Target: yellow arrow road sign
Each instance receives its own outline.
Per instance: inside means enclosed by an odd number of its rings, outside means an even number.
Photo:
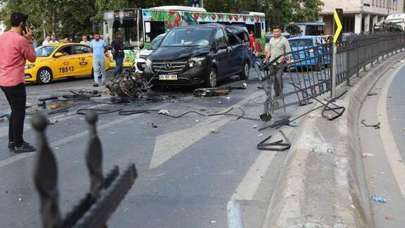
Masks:
[[[343,10],[341,9],[336,9],[334,12],[334,20],[337,26],[337,29],[334,35],[333,39],[333,43],[335,43],[339,40],[341,36],[341,32],[343,28],[341,20],[343,12]]]

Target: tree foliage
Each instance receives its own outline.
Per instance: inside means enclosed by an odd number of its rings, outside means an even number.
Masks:
[[[30,17],[30,21],[36,29],[36,33],[41,34],[47,34],[54,33],[59,36],[71,36],[90,33],[93,29],[93,24],[102,21],[104,12],[108,10],[113,10],[125,8],[146,8],[164,5],[190,5],[191,0],[0,0],[4,5],[0,15],[1,19],[8,23],[8,19],[11,12],[18,11],[28,14]],[[290,22],[309,21],[316,20],[322,4],[322,0],[204,0],[204,8],[212,12],[228,12],[257,11],[266,13],[268,21],[270,25],[284,25]]]
[[[134,1],[122,0],[0,0],[0,3],[4,3],[4,7],[1,12],[1,19],[5,21],[8,26],[11,12],[17,11],[25,13],[29,15],[29,22],[34,26],[36,34],[49,34],[54,33],[60,37],[71,36],[92,33],[94,23],[102,21],[103,13],[108,10],[127,8],[131,6]]]

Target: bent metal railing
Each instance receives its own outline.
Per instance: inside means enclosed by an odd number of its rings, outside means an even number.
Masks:
[[[37,133],[37,146],[38,150],[34,167],[34,183],[39,195],[40,201],[40,209],[43,228],[98,228],[107,227],[107,222],[134,183],[137,177],[137,173],[135,165],[131,164],[120,174],[119,168],[115,167],[105,176],[103,175],[102,164],[102,147],[101,142],[97,134],[96,125],[98,117],[95,113],[90,112],[86,114],[86,120],[89,125],[89,133],[90,137],[87,148],[86,157],[86,162],[90,178],[90,190],[82,200],[63,218],[60,212],[59,205],[58,174],[58,169],[55,156],[50,147],[45,134],[45,131],[49,122],[47,118],[40,114],[33,117],[32,121],[32,125]]]
[[[264,111],[262,120],[269,121],[273,112],[280,109],[285,109],[290,106],[303,105],[310,103],[313,98],[332,91],[332,72],[333,56],[331,43],[324,43],[311,46],[292,46],[291,52],[277,58],[271,62],[264,64],[258,62],[255,64],[261,66],[260,70],[262,83],[267,96],[264,106]],[[404,49],[405,47],[405,33],[378,33],[366,35],[355,35],[348,38],[344,42],[337,44],[336,65],[336,84],[333,86],[339,86],[345,82],[350,86],[350,81],[353,77],[358,76],[361,71],[365,71],[368,66],[373,65],[388,56]],[[282,93],[278,96],[274,93],[276,88],[279,87],[275,78],[275,72],[282,72]]]

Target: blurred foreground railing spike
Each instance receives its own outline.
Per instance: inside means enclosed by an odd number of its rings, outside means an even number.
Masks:
[[[108,220],[118,207],[120,203],[131,188],[137,177],[137,173],[135,165],[131,163],[127,169],[121,174],[117,165],[107,173],[106,178],[103,177],[102,162],[102,145],[99,137],[97,133],[96,125],[98,117],[95,113],[89,112],[86,116],[86,120],[89,125],[89,140],[86,153],[86,162],[90,178],[90,190],[79,202],[72,210],[68,212],[65,218],[62,218],[59,208],[58,173],[56,159],[48,143],[45,135],[45,131],[48,124],[46,117],[40,114],[35,115],[32,120],[32,125],[37,133],[37,145],[38,151],[35,165],[34,166],[34,182],[40,198],[40,206],[43,228],[102,228],[107,227]]]
[[[43,226],[45,228],[55,228],[60,227],[62,219],[61,218],[59,206],[58,176],[57,163],[54,155],[49,145],[45,135],[45,131],[48,125],[48,121],[44,115],[38,114],[32,118],[32,125],[37,134],[37,146],[38,150],[34,167],[34,183],[40,198],[41,208],[40,208]]]
[[[87,148],[86,158],[86,162],[89,173],[90,179],[90,192],[96,199],[99,195],[103,187],[104,181],[102,170],[102,157],[103,159],[102,151],[102,147],[101,142],[99,137],[98,137],[96,124],[98,120],[97,115],[93,112],[88,112],[86,115],[86,120],[89,125],[89,140]]]

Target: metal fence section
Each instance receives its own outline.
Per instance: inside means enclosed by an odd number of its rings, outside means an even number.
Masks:
[[[333,47],[331,43],[327,43],[309,46],[305,42],[292,45],[292,51],[268,63],[261,64],[261,73],[260,77],[267,96],[267,99],[264,105],[264,112],[261,120],[269,121],[273,112],[280,109],[286,110],[287,107],[297,105],[306,105],[315,97],[326,93],[332,91],[332,58],[336,58],[336,86],[346,83],[350,86],[350,79],[354,76],[358,76],[361,71],[366,71],[367,67],[381,61],[386,56],[392,54],[405,48],[405,33],[377,33],[368,35],[355,35],[345,39],[347,40],[337,45],[337,55],[333,56]],[[282,92],[278,94],[280,87]]]
[[[323,44],[318,46],[296,47],[292,46],[292,52],[285,55],[281,56],[270,62],[262,65],[262,73],[261,77],[263,81],[263,87],[267,96],[263,113],[269,115],[276,110],[281,109],[286,110],[287,107],[297,105],[304,105],[308,103],[311,98],[318,96],[330,91],[331,85],[331,70],[332,48],[331,44]],[[263,116],[262,120],[270,119]]]
[[[336,58],[337,66],[337,86],[345,82],[349,85],[351,77],[358,75],[361,70],[366,70],[367,65],[371,64],[371,67],[375,63],[380,61],[381,58],[405,47],[405,33],[378,33],[374,34],[355,36],[351,39],[344,42],[338,45]]]
[[[130,164],[121,175],[118,167],[113,168],[106,176],[103,175],[102,162],[102,146],[96,130],[97,115],[94,113],[87,113],[86,120],[89,125],[89,133],[90,137],[86,154],[86,163],[90,178],[90,190],[64,218],[61,214],[59,204],[58,175],[58,170],[56,158],[50,147],[45,135],[45,131],[49,121],[43,115],[39,114],[33,117],[32,122],[33,127],[37,133],[38,143],[38,150],[34,167],[34,182],[40,198],[40,209],[43,228],[96,228],[107,227],[107,222],[134,183],[137,176],[136,168],[134,164]]]

